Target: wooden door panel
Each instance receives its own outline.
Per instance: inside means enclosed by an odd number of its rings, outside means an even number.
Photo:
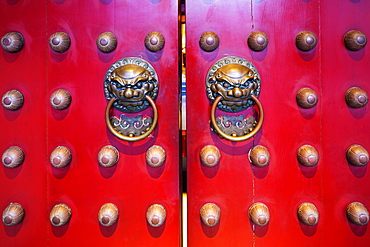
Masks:
[[[298,49],[296,45],[296,36],[303,31],[311,31],[320,40],[318,3],[298,1],[293,3],[286,1],[274,1],[274,4],[263,2],[253,4],[253,22],[255,29],[265,32],[269,39],[269,44],[265,51],[259,52],[251,52],[261,70],[261,77],[265,79],[261,91],[261,101],[265,107],[266,116],[260,140],[255,140],[255,145],[263,145],[269,148],[271,156],[271,161],[267,168],[254,168],[255,182],[255,200],[263,202],[270,208],[271,220],[267,227],[255,226],[254,237],[255,243],[264,246],[278,246],[295,245],[301,241],[308,245],[318,244],[322,242],[322,233],[316,229],[322,225],[307,227],[298,220],[297,213],[298,207],[305,202],[309,202],[315,205],[321,213],[322,209],[321,173],[322,165],[321,159],[315,167],[306,167],[300,164],[297,159],[297,150],[304,145],[311,145],[317,150],[321,158],[321,134],[320,130],[321,116],[320,102],[314,107],[310,109],[305,109],[297,105],[296,95],[301,88],[309,88],[320,94],[320,79],[319,48],[304,52]],[[275,9],[281,7],[281,12]]]
[[[201,1],[186,1],[187,52],[186,57],[187,65],[187,138],[188,203],[188,246],[201,246],[208,245],[223,246],[227,245],[237,246],[249,239],[252,241],[253,235],[247,218],[243,217],[248,210],[253,197],[253,180],[247,160],[246,154],[253,145],[251,141],[239,143],[232,143],[220,138],[210,130],[210,104],[208,100],[205,86],[207,73],[213,63],[226,56],[232,55],[250,59],[248,50],[243,48],[245,41],[240,37],[240,33],[249,33],[250,27],[237,22],[246,16],[250,16],[250,6],[239,1],[231,3],[227,2]],[[214,203],[220,207],[221,213],[220,223],[214,227],[205,226],[201,221],[199,213],[201,208],[205,203]],[[213,167],[207,167],[202,164],[199,157],[202,148],[208,145],[214,145],[219,149],[221,156],[219,164]],[[219,48],[211,52],[204,52],[199,45],[199,38],[205,31],[213,31],[219,36],[220,42]],[[229,11],[219,11],[225,8]]]
[[[45,14],[46,8],[45,4],[40,2],[34,3],[34,16],[28,15],[27,3],[12,4],[10,0],[0,2],[1,23],[0,28],[2,36],[10,32],[18,32],[22,34],[25,40],[25,44],[19,53],[8,53],[2,49],[0,59],[1,97],[10,90],[16,89],[22,93],[24,98],[23,106],[18,110],[7,110],[2,106],[0,117],[1,133],[1,155],[12,146],[19,146],[24,151],[24,160],[22,164],[14,169],[3,166],[0,172],[0,196],[1,200],[0,205],[2,211],[11,203],[18,203],[22,205],[27,215],[21,223],[15,226],[2,226],[0,236],[2,243],[11,246],[25,246],[31,240],[42,245],[46,245],[46,226],[43,219],[46,211],[47,189],[46,171],[44,167],[46,143],[46,115],[45,96],[46,92],[45,83],[46,66],[45,55],[46,49],[44,45],[45,31]],[[33,85],[43,85],[39,89]],[[37,123],[32,120],[38,119]],[[25,20],[20,23],[20,19]]]
[[[178,27],[178,5],[176,1],[142,1],[138,2],[116,1],[45,1],[36,5],[28,1],[6,2],[2,3],[2,35],[15,27],[16,20],[27,26],[19,31],[26,34],[24,49],[16,54],[2,53],[2,68],[12,71],[3,74],[8,79],[17,74],[23,74],[18,83],[26,96],[25,106],[17,112],[4,112],[2,123],[5,139],[4,148],[11,143],[21,143],[26,146],[26,157],[37,166],[26,174],[27,160],[18,174],[4,180],[2,205],[2,211],[8,202],[18,197],[25,201],[26,216],[19,228],[5,227],[2,233],[6,238],[6,243],[23,243],[26,239],[35,243],[50,246],[79,245],[99,246],[103,245],[116,246],[124,244],[139,246],[169,245],[180,246],[180,201],[178,133]],[[106,126],[105,113],[107,102],[104,91],[105,74],[112,64],[125,57],[139,57],[149,62],[157,72],[159,89],[155,102],[158,109],[159,120],[154,132],[146,139],[136,142],[123,141],[115,137]],[[57,203],[66,203],[72,210],[72,216],[65,226],[52,226],[48,214]],[[118,222],[108,227],[100,225],[98,219],[99,208],[106,203],[114,203],[119,209]],[[146,219],[146,212],[151,204],[161,203],[167,211],[165,223],[159,227],[150,226]],[[69,148],[72,154],[71,164],[63,168],[52,167],[49,156],[58,145]],[[115,166],[108,168],[102,167],[98,161],[98,152],[106,145],[113,145],[119,151],[119,160]],[[161,167],[152,167],[146,163],[146,152],[152,145],[160,145],[166,152],[166,160]],[[71,42],[67,51],[61,53],[53,51],[49,46],[49,37],[56,32],[64,32],[69,35]],[[111,32],[116,35],[118,43],[116,49],[109,53],[102,53],[95,42],[102,32]],[[63,110],[54,109],[50,103],[50,96],[58,89],[68,90],[72,98],[70,106]],[[144,44],[145,35],[154,31],[161,32],[165,39],[165,47],[157,52],[149,51]],[[14,86],[14,80],[5,80],[1,83],[3,92]],[[154,110],[149,108],[137,114],[152,115]],[[30,237],[29,233],[35,233],[35,226],[39,226],[37,237]],[[26,131],[25,121],[36,130]],[[37,181],[26,190],[20,190],[32,181]],[[119,117],[122,112],[114,110],[110,113]],[[18,180],[22,173],[28,180]],[[8,56],[17,57],[14,61],[9,61]],[[29,201],[36,198],[35,205]],[[15,63],[26,68],[22,70]],[[6,120],[6,114],[13,118]],[[10,172],[4,169],[4,176]],[[31,153],[28,149],[38,149]]]
[[[366,166],[353,166],[346,160],[346,151],[353,144],[361,145],[368,151],[370,147],[368,131],[370,127],[369,122],[368,105],[361,108],[352,108],[347,105],[345,99],[346,91],[352,87],[358,87],[369,93],[369,83],[370,75],[368,69],[370,58],[368,54],[369,49],[368,45],[358,51],[351,51],[346,48],[343,41],[345,34],[351,30],[359,30],[368,36],[370,32],[368,24],[370,19],[367,13],[370,8],[369,2],[360,1],[346,1],[340,4],[322,3],[322,43],[322,119],[323,145],[323,161],[325,165],[323,169],[323,198],[325,209],[323,217],[326,226],[323,230],[328,241],[337,245],[362,246],[369,241],[368,227],[354,224],[348,221],[345,211],[348,205],[353,202],[362,202],[368,209],[370,205],[369,192],[366,188],[369,184],[369,174]]]
[[[327,244],[348,245],[366,243],[366,226],[360,226],[350,223],[346,216],[346,208],[350,202],[359,201],[366,206],[368,202],[366,166],[355,167],[346,161],[346,151],[352,144],[359,144],[367,149],[368,142],[366,132],[369,128],[367,121],[367,108],[352,109],[345,104],[345,93],[350,87],[357,86],[367,91],[368,73],[364,67],[369,63],[365,48],[355,52],[347,50],[343,42],[344,34],[353,29],[368,33],[366,11],[368,4],[360,1],[349,1],[339,4],[310,1],[273,1],[233,1],[226,4],[218,1],[187,1],[187,80],[188,182],[188,201],[189,205],[188,220],[189,242],[191,246],[209,245],[222,246],[226,244],[237,246],[253,245],[270,246],[306,246]],[[239,56],[255,64],[261,78],[261,89],[259,98],[264,108],[265,120],[261,129],[252,139],[239,143],[227,141],[218,137],[209,127],[211,103],[205,91],[206,75],[213,63],[226,56]],[[206,202],[214,202],[221,207],[221,219],[218,225],[209,228],[200,222],[199,209]],[[268,206],[271,218],[266,226],[258,226],[252,223],[248,216],[248,209],[254,202],[262,202]],[[220,163],[213,168],[205,167],[199,159],[199,152],[204,145],[214,145],[220,149],[221,155]],[[265,146],[269,151],[271,158],[267,167],[254,167],[248,159],[249,149],[257,145]],[[319,222],[311,226],[302,223],[298,218],[298,207],[305,202],[314,203],[319,213]],[[304,145],[310,145],[318,151],[318,164],[311,167],[302,166],[297,159],[297,150]],[[313,108],[304,108],[298,105],[296,99],[297,92],[304,87],[316,91],[318,102]],[[214,31],[221,41],[216,51],[203,52],[198,41],[204,31]],[[296,45],[296,35],[303,31],[313,32],[318,41],[316,47],[309,51],[301,51]],[[248,35],[254,31],[262,31],[267,35],[269,42],[266,49],[256,52],[248,47]]]

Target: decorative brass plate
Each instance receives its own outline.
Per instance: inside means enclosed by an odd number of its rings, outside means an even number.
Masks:
[[[242,136],[247,134],[251,132],[255,127],[257,123],[254,117],[253,116],[249,117],[244,116],[246,115],[233,116],[223,115],[216,118],[216,122],[221,131],[227,135],[232,136]]]
[[[119,120],[117,117],[113,116],[110,120],[114,127],[117,131],[125,136],[138,136],[144,134],[152,125],[153,121],[151,117],[144,117],[141,115],[134,117],[128,117],[124,115],[121,115]]]
[[[117,61],[109,68],[105,75],[104,88],[105,96],[108,101],[112,98],[116,98],[116,101],[113,103],[113,107],[123,112],[132,113],[139,112],[149,107],[150,103],[146,100],[146,96],[150,96],[153,100],[156,98],[158,90],[158,77],[153,67],[146,61],[140,58],[134,57],[128,57]]]
[[[217,105],[217,108],[223,111],[230,112],[240,112],[250,107],[255,102],[251,99],[251,95],[259,96],[260,90],[260,78],[256,69],[252,63],[243,58],[230,56],[231,57],[226,57],[214,63],[208,72],[206,80],[206,88],[209,99],[213,102],[219,95],[223,97]]]

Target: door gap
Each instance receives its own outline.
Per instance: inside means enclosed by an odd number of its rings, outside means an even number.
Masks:
[[[183,192],[185,193],[187,192],[186,159],[186,25],[185,0],[181,0],[180,26],[181,38],[180,36],[181,44],[180,42],[181,48],[181,84],[180,107],[180,118],[181,140],[181,158],[182,184]]]

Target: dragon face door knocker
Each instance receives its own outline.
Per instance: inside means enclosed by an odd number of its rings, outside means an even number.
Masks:
[[[150,135],[155,128],[158,120],[158,113],[156,105],[154,101],[157,95],[158,89],[158,80],[157,75],[153,67],[146,61],[140,58],[132,57],[127,57],[116,62],[110,67],[106,73],[104,83],[104,91],[108,103],[105,116],[108,129],[118,138],[127,141],[138,141],[143,139]],[[141,115],[132,117],[122,114],[119,119],[116,116],[110,117],[110,111],[112,107],[126,113],[136,113],[142,111],[151,106],[154,114],[153,118]]]
[[[260,80],[258,72],[252,63],[240,57],[226,57],[213,64],[207,75],[206,88],[209,99],[213,102],[211,110],[211,115],[212,129],[225,139],[232,141],[243,141],[251,138],[259,131],[263,123],[264,115],[262,105],[257,98],[260,92]],[[233,113],[242,111],[250,107],[256,103],[259,111],[259,119],[257,123],[254,117],[245,117],[245,115],[233,116],[222,115],[221,117],[215,117],[216,108],[224,111]]]

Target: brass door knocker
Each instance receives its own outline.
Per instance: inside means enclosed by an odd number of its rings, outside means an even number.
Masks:
[[[250,139],[259,131],[262,126],[264,118],[264,114],[262,105],[258,98],[260,90],[260,80],[258,72],[252,63],[240,57],[226,57],[213,64],[207,75],[206,88],[209,99],[213,102],[211,110],[211,118],[212,128],[222,137],[231,141],[242,141]],[[254,117],[245,117],[244,115],[236,116],[230,116],[226,115],[216,118],[215,115],[216,108],[228,112],[241,112],[254,104],[257,105],[259,112],[259,119],[257,123]]]
[[[153,67],[146,61],[140,58],[134,57],[128,57],[115,62],[108,70],[105,76],[104,87],[105,96],[108,101],[106,109],[105,118],[108,129],[118,138],[127,141],[139,141],[149,136],[155,128],[158,121],[158,111],[154,99],[156,98],[158,90],[158,77]],[[141,115],[133,117],[127,116],[123,114],[118,119],[116,116],[110,117],[110,111],[112,107],[127,113],[136,113],[144,110],[150,106],[153,108],[153,118]]]

